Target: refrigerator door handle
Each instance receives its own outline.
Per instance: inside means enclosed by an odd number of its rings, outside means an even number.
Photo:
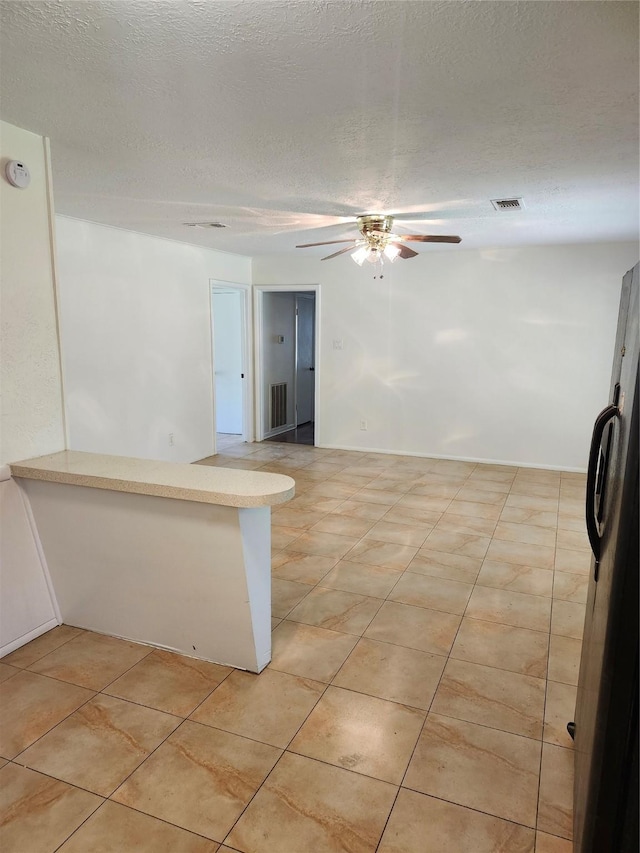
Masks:
[[[609,405],[597,416],[593,430],[589,458],[586,491],[586,524],[589,541],[597,564],[600,558],[600,550],[601,540],[595,513],[595,497],[600,449],[605,428],[612,418],[620,415],[618,407],[614,405]]]

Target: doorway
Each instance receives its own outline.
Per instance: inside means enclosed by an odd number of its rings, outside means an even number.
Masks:
[[[318,291],[315,284],[288,289],[277,287],[256,286],[256,345],[259,356],[257,363],[258,440],[263,440],[314,445],[317,439],[317,408],[318,388],[316,369],[318,349]]]
[[[215,453],[232,444],[252,440],[251,396],[249,314],[250,306],[248,286],[212,281],[211,288],[212,354],[213,361]]]

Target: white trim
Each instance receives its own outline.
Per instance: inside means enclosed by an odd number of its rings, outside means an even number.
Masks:
[[[332,444],[315,445],[328,450],[336,450],[353,451],[363,453],[373,453],[407,457],[429,458],[441,460],[470,462],[480,464],[502,465],[504,466],[558,471],[572,473],[588,473],[586,468],[516,461],[511,461],[461,456],[452,456],[408,450],[404,451],[367,447]]]
[[[50,619],[47,622],[16,639],[11,641],[0,648],[0,659],[45,633],[61,624],[57,619]]]
[[[53,610],[58,624],[62,624],[62,617],[52,580],[38,531],[31,505],[25,490],[14,480],[20,493],[29,525],[49,594]]]
[[[255,374],[255,442],[261,442],[267,437],[278,433],[265,433],[263,429],[262,416],[264,404],[262,360],[263,296],[264,292],[299,293],[309,292],[315,294],[315,336],[314,407],[314,446],[321,446],[319,439],[321,434],[319,419],[321,410],[320,403],[320,368],[321,364],[320,349],[321,290],[319,284],[293,285],[253,285],[254,301],[254,352]]]
[[[235,290],[241,294],[242,351],[243,371],[245,375],[243,387],[242,408],[242,439],[246,442],[254,442],[253,377],[253,306],[251,296],[252,285],[215,279],[209,279],[209,287],[211,354],[211,384],[213,391],[213,398],[214,454],[217,453],[216,440],[215,381],[214,349],[213,340],[213,294],[215,290]]]
[[[69,422],[66,405],[64,362],[63,358],[60,316],[60,290],[57,269],[57,244],[55,226],[55,210],[54,205],[50,142],[49,137],[43,137],[48,218],[51,261],[51,268],[56,336],[60,384],[61,415],[65,449],[69,448]]]

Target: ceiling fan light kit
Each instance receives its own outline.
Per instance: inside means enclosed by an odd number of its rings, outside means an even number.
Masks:
[[[391,232],[395,216],[391,215],[377,214],[363,214],[356,218],[357,225],[362,237],[350,240],[337,240],[299,245],[295,248],[307,248],[317,246],[345,243],[351,244],[321,259],[327,260],[349,252],[355,263],[362,267],[365,260],[377,266],[380,278],[383,278],[381,270],[385,260],[392,263],[399,257],[406,260],[419,254],[399,241],[461,243],[461,238],[457,236],[435,235],[397,235]]]

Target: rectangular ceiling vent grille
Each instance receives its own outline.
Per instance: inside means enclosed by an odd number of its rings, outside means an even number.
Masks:
[[[183,224],[189,227],[206,228],[223,228],[228,227],[224,224],[219,222],[187,222]]]
[[[506,199],[497,199],[491,200],[493,207],[498,211],[507,211],[520,210],[524,209],[524,204],[522,198],[510,198]]]

